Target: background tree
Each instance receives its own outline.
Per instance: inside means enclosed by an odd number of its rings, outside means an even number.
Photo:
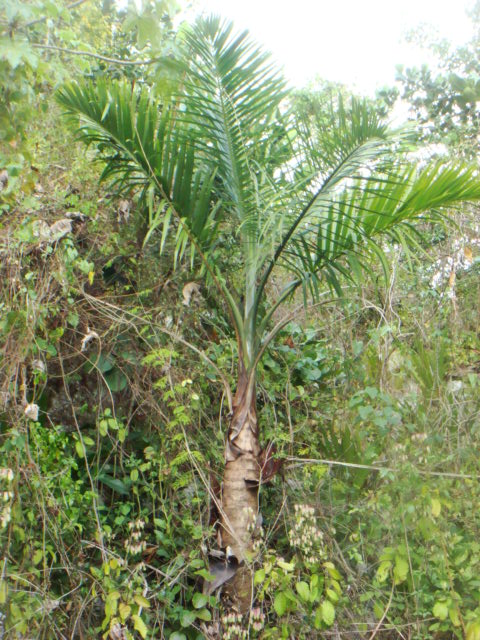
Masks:
[[[29,143],[39,110],[45,113],[52,108],[52,92],[62,83],[72,76],[92,78],[102,74],[151,84],[160,68],[165,79],[165,66],[162,62],[172,46],[172,20],[178,9],[177,4],[169,0],[151,0],[140,7],[130,2],[125,8],[119,9],[111,3],[93,3],[87,0],[68,2],[21,2],[6,0],[0,8],[0,171],[4,171],[5,182],[0,190],[0,201],[11,201],[21,182],[23,190],[33,189],[38,176],[30,170],[35,151]]]
[[[403,152],[404,135],[390,131],[365,103],[338,104],[328,128],[320,127],[317,137],[285,108],[286,85],[264,53],[252,44],[245,33],[235,37],[232,26],[210,17],[182,30],[182,80],[171,99],[158,100],[146,91],[137,91],[124,84],[71,84],[62,89],[57,98],[70,114],[81,114],[80,134],[85,142],[99,146],[105,163],[104,178],[113,178],[119,189],[138,189],[144,202],[150,237],[158,230],[162,246],[168,236],[175,238],[175,261],[190,261],[221,294],[237,338],[238,374],[232,416],[226,440],[220,523],[222,548],[229,547],[242,567],[232,581],[235,603],[243,611],[250,607],[252,595],[249,564],[254,559],[252,533],[257,517],[262,464],[256,405],[256,370],[261,357],[288,319],[278,319],[278,309],[301,290],[305,300],[319,301],[328,289],[340,292],[340,279],[361,272],[366,254],[373,253],[383,260],[382,242],[408,242],[411,221],[459,202],[480,198],[480,186],[473,168],[437,163],[420,169],[408,162]],[[220,273],[218,263],[224,241],[238,243],[238,274]],[[274,276],[286,282],[280,294],[272,300],[267,294],[269,283]]]
[[[413,118],[420,126],[419,132],[423,141],[441,142],[470,158],[475,157],[478,148],[480,87],[480,6],[477,2],[470,12],[474,31],[472,39],[463,45],[455,47],[448,41],[437,36],[419,31],[411,35],[411,39],[432,52],[435,58],[434,64],[430,66],[425,64],[420,67],[405,68],[401,65],[397,69],[397,77],[400,89],[400,98],[410,105]]]

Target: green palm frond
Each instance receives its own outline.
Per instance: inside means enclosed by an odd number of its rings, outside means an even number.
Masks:
[[[259,165],[265,170],[265,157],[259,154],[268,152],[268,146],[262,142],[267,140],[273,116],[285,94],[285,84],[283,79],[269,62],[269,57],[251,42],[246,32],[234,37],[232,24],[222,22],[217,16],[197,21],[185,34],[188,57],[185,85],[186,89],[186,117],[195,123],[199,131],[198,146],[202,145],[205,156],[215,156],[224,195],[224,201],[230,212],[237,219],[241,235],[249,242],[258,235],[260,211],[259,178],[257,169]]]
[[[388,262],[381,247],[389,241],[407,245],[415,241],[412,220],[440,214],[458,203],[480,199],[480,181],[475,168],[439,163],[420,168],[408,160],[409,139],[406,132],[391,132],[368,102],[339,100],[331,110],[314,121],[298,118],[283,100],[286,94],[284,79],[270,62],[270,57],[251,41],[246,33],[235,34],[231,24],[211,16],[181,30],[182,60],[178,60],[178,85],[173,97],[160,102],[148,88],[134,90],[126,83],[68,84],[57,95],[69,115],[80,116],[79,136],[88,144],[96,145],[105,164],[102,178],[111,180],[120,191],[135,189],[146,206],[149,234],[159,231],[161,248],[172,237],[176,263],[190,250],[191,259],[200,252],[206,270],[222,291],[237,332],[240,353],[246,367],[255,367],[266,331],[277,307],[300,286],[306,295],[318,296],[325,282],[340,292],[340,281],[370,268],[366,254],[374,254],[387,272]],[[264,302],[267,282],[277,267],[293,273],[293,279],[269,308]],[[240,277],[235,277],[238,294],[220,273],[220,261],[214,262],[223,245],[232,248]]]
[[[346,188],[333,199],[326,201],[319,198],[313,202],[303,225],[299,226],[289,242],[279,263],[294,274],[299,283],[307,282],[313,295],[317,286],[314,276],[321,273],[338,291],[337,272],[348,278],[353,271],[346,270],[344,258],[356,261],[359,267],[363,265],[362,255],[373,251],[386,270],[387,262],[382,250],[382,242],[391,239],[404,245],[406,237],[411,242],[411,221],[418,218],[437,217],[456,204],[480,199],[480,184],[476,168],[470,166],[446,164],[439,162],[419,170],[416,166],[393,168],[390,176],[380,175],[358,180]]]
[[[374,178],[374,173],[378,167],[385,169],[392,161],[392,149],[402,143],[403,134],[391,133],[365,101],[353,100],[347,109],[341,100],[337,114],[332,113],[329,123],[331,127],[322,134],[322,140],[316,145],[306,127],[300,128],[298,138],[295,142],[296,151],[293,174],[289,187],[283,191],[291,200],[283,202],[284,214],[280,217],[274,213],[277,224],[274,230],[275,246],[258,288],[255,306],[256,314],[267,282],[274,268],[280,263],[292,270],[292,254],[297,252],[305,258],[305,252],[301,249],[305,242],[312,243],[311,236],[317,228],[330,229],[322,241],[331,244],[329,238],[335,243],[341,242],[351,223],[348,218],[342,223],[341,216],[335,216],[334,212],[342,193],[352,191],[352,184],[357,186],[358,193],[366,190],[369,183],[377,184],[379,180],[378,170]],[[310,285],[316,287],[317,280],[308,270]],[[307,267],[305,262],[300,268]],[[269,258],[266,251],[265,259]]]
[[[146,89],[135,90],[127,83],[109,83],[100,80],[95,86],[91,83],[70,83],[57,92],[57,99],[70,116],[80,117],[79,137],[88,145],[95,145],[101,151],[101,157],[105,164],[101,179],[110,179],[119,191],[137,189],[148,213],[148,224],[150,231],[163,224],[163,239],[167,235],[170,225],[175,221],[177,228],[176,257],[181,258],[189,244],[193,255],[196,247],[206,251],[215,236],[216,222],[215,218],[216,208],[212,206],[212,196],[215,171],[207,165],[196,161],[194,145],[186,130],[179,127],[175,120],[175,105],[159,103]]]
[[[321,122],[319,114],[315,117],[313,123],[309,118],[301,117],[296,117],[296,127],[298,131],[298,141],[299,147],[303,154],[302,162],[299,168],[305,173],[323,179],[331,173],[333,167],[342,166],[351,154],[355,154],[358,148],[362,145],[373,141],[382,142],[383,154],[386,150],[388,142],[392,140],[392,132],[374,109],[367,101],[352,98],[347,106],[340,97],[337,104],[330,104],[326,114],[322,113]],[[399,131],[395,136],[397,144],[399,139]],[[312,129],[316,131],[316,135],[312,135]]]

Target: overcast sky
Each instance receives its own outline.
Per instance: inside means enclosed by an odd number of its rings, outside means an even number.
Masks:
[[[373,93],[377,87],[393,83],[395,76],[395,64],[411,65],[429,61],[428,54],[404,41],[405,32],[424,23],[431,24],[443,36],[458,44],[465,43],[473,32],[465,10],[473,5],[474,0],[287,0],[196,0],[196,11],[219,14],[234,21],[239,29],[248,28],[256,40],[270,50],[293,84],[301,86],[318,75],[329,80],[342,82],[364,93]]]

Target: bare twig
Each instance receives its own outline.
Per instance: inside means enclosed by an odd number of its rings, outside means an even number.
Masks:
[[[392,600],[394,591],[394,585],[392,585],[392,587],[389,599],[385,609],[383,613],[374,630],[370,636],[368,640],[373,640],[381,626],[382,625],[385,618],[391,605]]]
[[[376,472],[387,472],[398,473],[400,470],[390,467],[380,467],[356,463],[351,463],[340,461],[321,459],[316,459],[292,457],[287,457],[286,460],[293,463],[289,468],[292,468],[306,464],[321,464],[370,470]],[[441,472],[415,468],[414,471],[420,475],[425,476],[445,477],[449,478],[471,480],[480,479],[479,475],[462,474],[451,472]]]
[[[200,349],[177,334],[165,328],[155,325],[155,330],[165,334],[173,340],[182,344],[200,356],[207,364],[213,368],[221,380],[223,384],[227,398],[229,410],[231,413],[233,405],[233,397],[231,388],[225,376],[214,362]],[[104,300],[100,300],[82,291],[82,294],[85,298],[92,306],[101,307],[107,307],[111,313],[116,312],[116,319],[131,325],[135,326],[134,320],[144,324],[149,324],[146,320],[129,311],[124,310],[117,306]]]
[[[126,60],[104,56],[100,54],[83,50],[77,50],[60,47],[52,45],[47,45],[35,43],[32,43],[33,48],[56,51],[68,55],[73,55],[90,57],[113,64],[116,64],[126,66],[144,66],[154,64],[158,62],[163,58],[160,57],[144,60]]]

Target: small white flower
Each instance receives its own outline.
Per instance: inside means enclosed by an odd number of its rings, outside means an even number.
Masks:
[[[85,351],[86,348],[91,341],[95,339],[100,341],[99,334],[87,327],[87,332],[83,338],[82,340],[81,347],[81,352]]]
[[[109,638],[112,640],[126,640],[127,636],[127,628],[118,623],[115,623],[111,628],[109,634]]]
[[[11,508],[9,504],[5,505],[0,513],[0,528],[5,528],[8,524],[10,522],[11,516]]]
[[[25,406],[24,413],[27,418],[33,421],[37,421],[38,420],[39,410],[39,406],[34,403],[30,403]]]
[[[32,362],[32,367],[34,371],[37,371],[43,373],[47,370],[43,361],[39,359],[34,359]]]
[[[11,482],[12,481],[14,477],[14,473],[12,469],[10,468],[0,468],[0,479],[5,479],[9,482]]]

